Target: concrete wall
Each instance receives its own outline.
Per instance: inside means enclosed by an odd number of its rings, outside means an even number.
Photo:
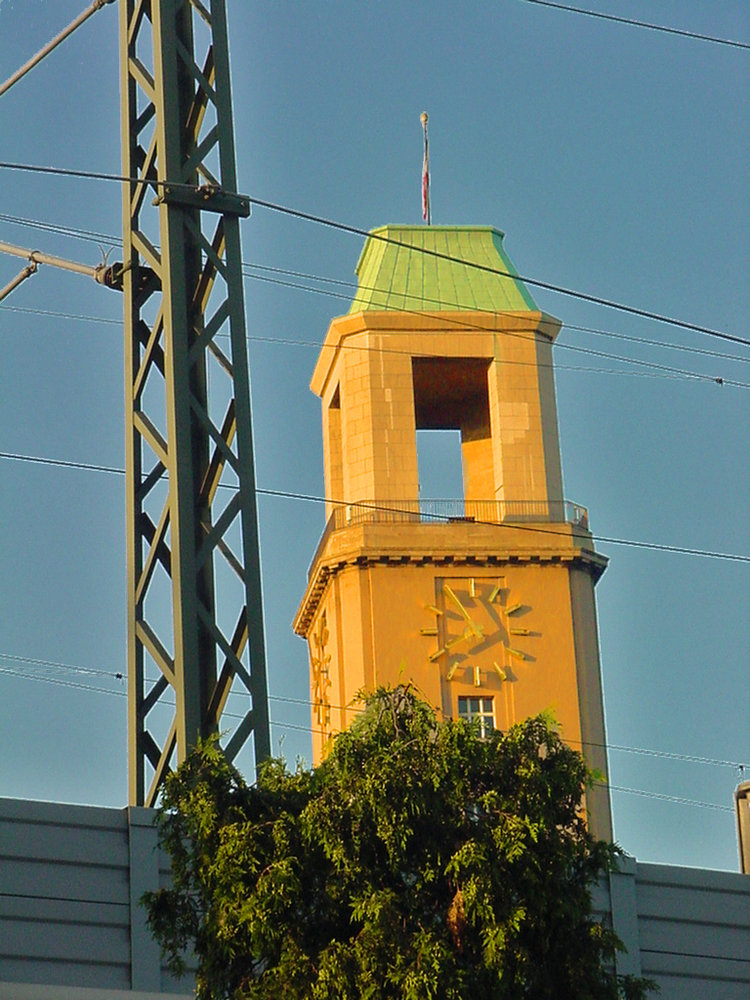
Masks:
[[[144,908],[139,905],[140,895],[165,883],[169,872],[167,860],[158,853],[152,811],[138,808],[110,809],[5,799],[0,799],[0,1000],[61,1000],[65,997],[87,997],[80,987],[96,989],[89,1000],[114,1000],[119,991],[140,991],[146,998],[162,994],[190,995],[191,981],[175,982],[161,965],[159,949],[146,928]],[[61,988],[75,986],[75,991],[24,990],[10,984],[36,984]]]
[[[143,908],[137,904],[142,893],[168,880],[166,860],[157,852],[152,810],[110,809],[0,799],[0,1000],[175,1000],[175,994],[190,995],[191,982],[175,983],[161,965],[158,949],[147,932]],[[746,1000],[750,995],[750,877],[740,874],[642,864],[627,858],[620,871],[597,889],[594,901],[597,912],[612,923],[629,950],[618,962],[619,972],[653,977],[661,987],[660,1000]]]

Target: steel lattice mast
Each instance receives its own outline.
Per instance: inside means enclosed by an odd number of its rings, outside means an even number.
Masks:
[[[256,762],[270,753],[270,746],[239,223],[249,212],[248,200],[237,196],[225,0],[120,0],[123,153],[124,175],[142,181],[126,184],[124,200],[124,254],[128,588],[129,794],[131,803],[153,805],[168,769],[184,758],[199,736],[231,728],[221,719],[230,694],[242,693],[241,719],[224,748],[230,760],[252,738]]]

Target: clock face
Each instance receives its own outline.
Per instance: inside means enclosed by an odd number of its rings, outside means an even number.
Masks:
[[[436,578],[436,601],[425,608],[433,615],[435,625],[421,629],[422,635],[435,637],[433,647],[426,655],[439,671],[445,683],[454,688],[460,704],[467,699],[458,694],[458,690],[467,690],[467,694],[498,693],[498,721],[503,715],[507,725],[515,721],[514,688],[534,660],[529,637],[534,637],[528,618],[531,608],[508,584],[504,577],[464,576]]]

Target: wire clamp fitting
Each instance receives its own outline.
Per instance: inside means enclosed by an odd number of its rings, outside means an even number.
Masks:
[[[162,187],[162,193],[154,199],[153,204],[158,205],[165,204],[210,211],[245,218],[249,217],[251,209],[249,197],[228,192],[215,185],[199,185],[195,187],[187,185],[167,184]]]

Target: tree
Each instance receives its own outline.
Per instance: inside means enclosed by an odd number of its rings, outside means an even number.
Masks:
[[[223,998],[343,1000],[424,1000],[430,998],[597,1000],[644,997],[649,983],[616,977],[612,965],[619,941],[592,916],[590,887],[616,864],[617,848],[590,836],[580,807],[589,776],[582,758],[564,744],[548,719],[542,716],[484,738],[465,721],[437,722],[433,711],[408,689],[378,690],[349,729],[334,738],[328,757],[318,768],[290,773],[279,759],[263,764],[255,787],[248,787],[212,739],[202,744],[168,780],[158,818],[160,843],[172,858],[173,887],[146,896],[150,925],[174,971],[181,972],[186,947],[198,958],[198,996],[204,1000]]]

